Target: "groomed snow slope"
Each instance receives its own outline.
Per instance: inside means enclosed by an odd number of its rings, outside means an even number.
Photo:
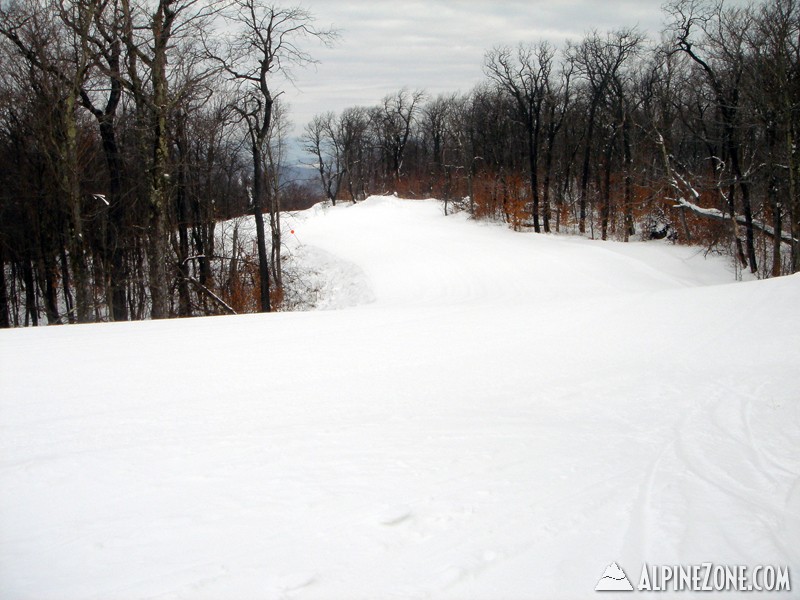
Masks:
[[[355,599],[416,598],[587,598],[611,562],[621,565],[636,586],[642,564],[788,564],[796,579],[800,566],[800,277],[734,284],[723,260],[706,259],[695,250],[656,243],[626,245],[514,232],[443,215],[437,202],[373,198],[359,205],[306,211],[291,222],[304,255],[334,268],[331,306],[352,306],[344,310],[0,331],[0,597],[5,599],[260,598]]]

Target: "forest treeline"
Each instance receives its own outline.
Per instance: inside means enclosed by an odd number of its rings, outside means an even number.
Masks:
[[[713,0],[674,0],[664,7],[665,29],[655,41],[634,28],[590,33],[559,48],[544,40],[513,41],[486,51],[483,80],[470,91],[435,97],[407,88],[388,94],[378,105],[321,113],[306,124],[299,142],[316,175],[314,187],[295,181],[286,159],[290,116],[277,97],[285,70],[312,63],[315,44],[335,41],[336,32],[317,28],[310,12],[252,0],[20,0],[0,3],[0,296],[0,326],[154,318],[280,309],[283,297],[281,211],[304,207],[319,199],[356,202],[378,192],[443,199],[445,210],[468,210],[477,218],[503,219],[515,228],[544,232],[570,231],[604,239],[672,239],[729,252],[740,267],[765,278],[800,271],[800,157],[797,146],[800,114],[800,1],[770,0],[744,9]],[[219,222],[246,214],[255,215],[256,241],[221,239]]]

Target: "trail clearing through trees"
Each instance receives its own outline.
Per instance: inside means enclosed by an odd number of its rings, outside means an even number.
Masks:
[[[443,214],[439,202],[372,198],[356,206],[320,207],[287,218],[298,252],[331,272],[324,311],[0,331],[0,597],[12,599],[245,598],[369,599],[386,598],[588,598],[611,562],[621,566],[636,587],[642,564],[787,565],[800,587],[800,276],[735,284],[727,260],[661,242],[623,244],[520,233]]]

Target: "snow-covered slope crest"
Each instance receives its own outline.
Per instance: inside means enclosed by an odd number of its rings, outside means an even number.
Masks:
[[[721,285],[732,280],[724,262],[708,261],[690,250],[658,244],[613,245],[553,236],[524,235],[442,214],[436,202],[376,198],[352,207],[320,208],[298,216],[292,227],[314,260],[343,264],[341,279],[363,281],[374,301],[358,285],[346,310],[0,331],[0,597],[13,599],[256,598],[346,599],[405,598],[519,598],[568,599],[592,597],[608,566],[615,563],[636,585],[643,564],[786,565],[795,578],[800,571],[800,318],[800,277]]]
[[[496,303],[556,300],[588,294],[601,295],[733,282],[734,278],[722,257],[706,258],[701,250],[658,242],[625,244],[613,242],[595,242],[570,236],[537,236],[510,232],[505,227],[492,224],[467,222],[464,213],[443,218],[442,204],[436,200],[404,200],[389,196],[376,196],[356,205],[342,204],[336,207],[318,205],[308,211],[296,214],[288,221],[302,245],[322,249],[342,260],[359,266],[379,303],[405,305],[462,303],[476,301]]]

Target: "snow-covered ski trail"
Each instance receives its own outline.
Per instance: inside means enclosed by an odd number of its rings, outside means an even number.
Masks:
[[[783,564],[800,573],[800,381],[796,372],[800,359],[800,276],[734,284],[726,260],[664,243],[609,244],[565,237],[528,235],[443,214],[437,202],[374,198],[353,207],[317,208],[287,219],[320,273],[336,272],[329,285],[339,290],[326,311],[0,331],[0,597],[17,599],[250,598],[354,599],[397,598],[589,598],[607,566],[617,561],[635,584],[642,563]]]

